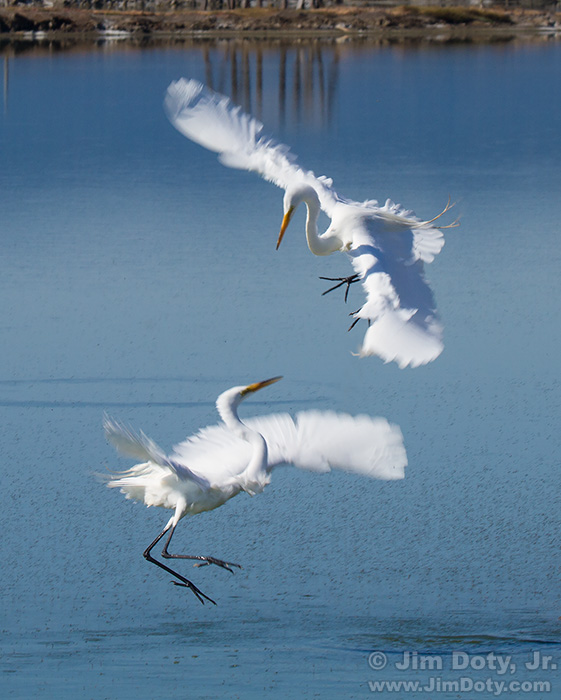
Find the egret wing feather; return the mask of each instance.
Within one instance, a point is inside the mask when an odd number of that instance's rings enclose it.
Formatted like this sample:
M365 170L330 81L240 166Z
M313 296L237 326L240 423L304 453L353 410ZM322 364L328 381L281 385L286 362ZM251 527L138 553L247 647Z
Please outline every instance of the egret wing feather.
M421 261L427 263L431 263L437 254L439 254L443 247L445 242L444 236L441 230L436 227L420 223L411 228L413 236L412 247L412 259Z
M426 364L437 358L443 350L443 328L438 318L434 296L424 276L424 265L416 245L416 232L406 224L382 218L364 220L362 228L358 227L351 247L348 252L354 269L361 279L367 300L354 317L367 320L369 325L359 352L360 356L379 355L385 362L396 361L401 368ZM426 259L430 250L437 252L439 238L430 236L427 229L426 239L419 238L418 243ZM418 230L424 231L421 225Z
M166 465L166 456L162 449L152 440L145 435L142 431L136 432L107 415L104 415L103 426L106 438L121 454L143 461L150 461L162 466Z
M224 424L205 427L182 442L174 446L171 458L179 464L188 464L191 471L208 480L210 487L219 487L236 479L246 468L252 456L252 446L234 433Z
M156 506L168 508L174 508L177 503L177 477L168 467L162 466L151 461L147 461L136 465L127 470L108 475L103 478L109 488L119 488L126 498L144 503L148 506Z
M288 414L276 414L248 419L244 421L249 428L260 433L267 442L269 471L278 465L285 464L317 472L341 469L380 479L402 479L407 461L401 430L381 418L358 417L330 412L309 411L298 413L295 419ZM207 478L211 487L228 479L234 479L245 470L251 455L251 446L241 438L235 435L223 424L205 428L192 437L176 446L172 456L174 460L188 465L191 470Z
M257 172L265 179L284 189L299 183L307 183L315 188L325 211L329 214L337 199L337 195L332 189L330 179L323 177L316 177L313 172L302 170L288 146L276 142L262 134L263 126L257 119L243 112L239 106L233 104L228 98L209 89L196 80L179 79L169 85L164 103L169 120L178 131L191 140L206 148L219 154L220 162L229 167Z
M378 479L393 480L404 478L404 470L407 465L407 458L401 430L382 418L374 418L365 415L353 416L331 412L308 411L297 414L298 438L298 449L291 462L297 467L317 471L325 471L329 469L339 469Z
M123 472L122 474L131 474L135 469L139 474L151 469L165 473L173 473L180 479L187 481L192 481L204 488L208 487L207 480L196 475L185 465L167 456L161 448L141 431L138 433L118 422L109 416L105 416L103 423L106 439L122 454L140 460L144 463ZM122 486L123 483L110 484L110 486Z
M401 249L393 252L412 262L419 260L427 263L431 263L444 246L445 241L443 231L439 228L418 218L411 210L406 209L388 198L383 206L379 206L377 200L370 200L361 204L365 209L366 217L375 226L371 233L376 240L382 234L395 234L392 236L394 248L396 244L396 232L407 232L406 236L397 237Z

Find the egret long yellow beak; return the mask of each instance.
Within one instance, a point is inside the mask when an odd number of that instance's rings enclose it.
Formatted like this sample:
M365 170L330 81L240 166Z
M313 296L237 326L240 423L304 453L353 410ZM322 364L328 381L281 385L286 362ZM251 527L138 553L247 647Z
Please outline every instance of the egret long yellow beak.
M243 396L257 391L274 383L275 383L283 378L282 376L278 376L273 378L259 382L251 384L242 389L240 393Z
M286 230L292 218L295 208L296 207L291 206L286 213L283 218L280 233L277 242L276 246L276 250L278 250L284 236Z

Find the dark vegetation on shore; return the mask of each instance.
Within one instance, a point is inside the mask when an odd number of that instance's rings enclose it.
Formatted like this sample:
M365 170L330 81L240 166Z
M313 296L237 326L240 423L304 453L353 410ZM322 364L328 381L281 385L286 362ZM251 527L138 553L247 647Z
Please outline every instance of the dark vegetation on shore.
M378 33L388 30L421 30L440 27L503 28L530 30L547 29L551 31L561 30L561 13L555 11L454 6L353 7L343 6L313 9L284 9L252 7L229 10L130 11L105 9L79 9L75 7L55 6L49 8L30 5L0 7L0 35L8 36L26 33L72 33L127 32L133 35L173 35L206 32L240 32L249 33L306 32L339 34Z

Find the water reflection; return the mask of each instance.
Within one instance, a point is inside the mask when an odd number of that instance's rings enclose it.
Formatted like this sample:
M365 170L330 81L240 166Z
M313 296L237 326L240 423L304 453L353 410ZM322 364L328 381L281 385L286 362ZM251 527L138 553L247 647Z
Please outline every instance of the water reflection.
M205 68L205 82L216 91L228 94L247 111L253 113L261 119L266 105L271 115L278 115L278 123L283 124L287 118L297 121L304 119L326 124L330 122L338 81L338 72L341 52L349 48L336 41L309 40L301 41L224 40L185 42L185 47L199 49ZM62 51L84 51L85 44L53 42L14 42L4 46L4 77L3 81L4 109L7 108L9 84L9 61L21 53L40 55ZM134 44L119 42L99 42L88 46L92 49L112 50L118 46L120 50L134 49Z
M325 44L319 41L310 41L305 43L244 41L240 42L222 41L213 45L205 44L202 48L205 67L205 77L207 85L218 92L227 93L248 112L262 118L265 99L282 124L288 116L299 122L303 118L330 122L338 78L338 70L341 48L338 43ZM273 54L279 67L266 72Z
M4 57L3 76L3 100L4 112L7 113L8 101L8 97L9 75L9 58L7 55Z
M3 103L5 112L8 104L10 69L10 61L22 54L38 57L60 53L87 53L91 51L114 52L136 52L141 49L192 50L198 51L204 65L205 83L215 90L229 95L246 110L262 119L267 107L266 120L272 129L281 125L288 119L296 122L313 120L324 125L331 123L338 85L340 64L345 57L376 48L392 46L398 48L461 45L480 43L543 43L559 38L557 34L476 33L448 29L445 33L426 32L422 34L392 33L376 36L349 37L255 38L197 38L180 36L164 39L155 39L148 37L106 37L88 40L72 37L36 40L32 37L0 39L0 55L4 55L3 86Z

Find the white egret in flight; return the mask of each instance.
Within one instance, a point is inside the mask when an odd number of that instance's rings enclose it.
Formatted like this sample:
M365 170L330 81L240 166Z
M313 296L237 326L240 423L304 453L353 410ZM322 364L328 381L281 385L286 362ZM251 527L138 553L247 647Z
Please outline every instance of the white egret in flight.
M104 423L106 437L120 452L143 461L128 470L106 477L107 487L120 488L127 498L175 511L164 528L144 551L144 557L175 577L173 584L189 588L203 604L205 600L215 603L189 580L152 556L150 551L168 533L161 555L166 559L185 559L198 560L196 566L216 565L232 572L239 565L212 557L168 553L168 549L176 527L181 518L217 508L242 491L255 496L270 482L272 469L279 464L291 464L299 468L325 473L334 467L371 477L388 480L403 479L407 458L400 429L381 418L314 411L299 412L294 418L287 414L276 414L251 418L242 423L236 409L245 398L282 378L275 378L227 390L218 397L216 404L223 423L205 428L173 448L172 454L168 456L150 439L142 433L135 433L106 416Z
M431 262L444 244L443 231L433 223L450 208L450 202L439 216L425 222L388 200L382 207L374 200L359 203L340 197L332 187L332 180L301 168L287 147L261 135L263 125L225 97L208 89L197 81L181 79L171 84L167 91L165 106L170 121L183 135L206 148L219 154L220 161L226 166L257 172L265 179L284 189L284 217L277 245L278 249L295 208L302 202L307 206L306 237L311 252L320 256L343 250L350 256L355 275L335 279L342 285L361 280L366 294L366 303L351 316L369 321L359 356L377 355L386 362L395 361L400 367L424 365L438 357L442 350L442 327L437 315L434 297L424 277L423 263ZM317 223L320 209L332 220L324 234L318 234Z

